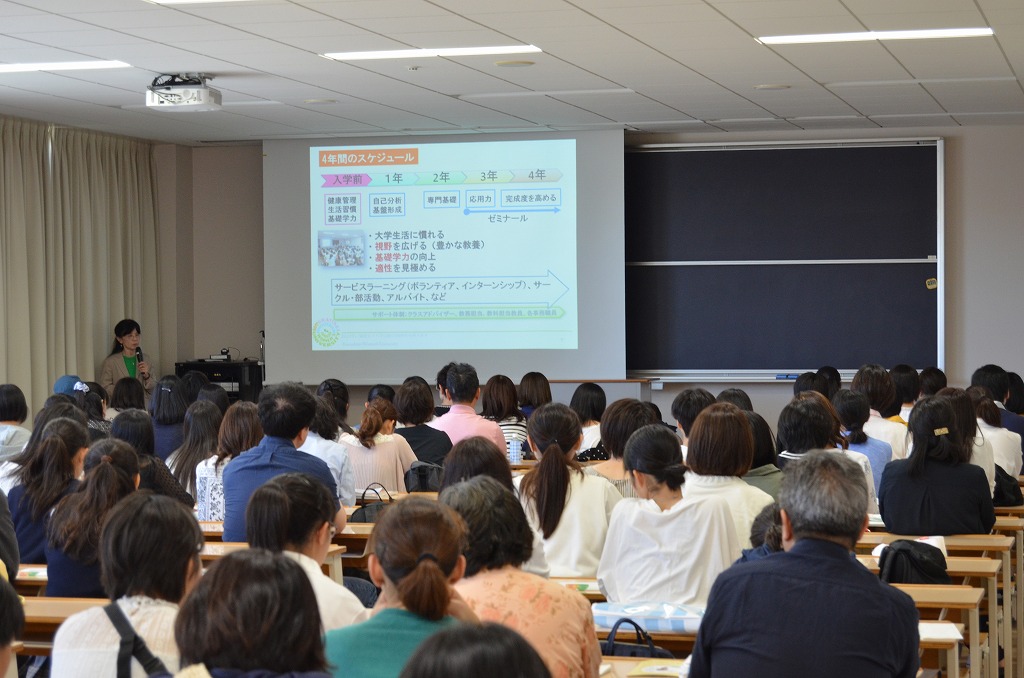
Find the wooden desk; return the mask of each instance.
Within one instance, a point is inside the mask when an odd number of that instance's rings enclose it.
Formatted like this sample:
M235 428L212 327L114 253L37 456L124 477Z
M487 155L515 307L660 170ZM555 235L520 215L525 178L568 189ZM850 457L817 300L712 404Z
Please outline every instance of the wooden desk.
M110 601L100 598L56 598L37 597L24 599L25 615L25 627L22 638L25 646L21 654L34 655L49 655L52 648L54 634L62 622L70 616L94 607L106 605Z
M946 558L947 572L953 578L964 578L963 584L969 584L969 580L973 578L982 579L986 588L987 608L990 632L988 636L990 657L998 657L999 634L991 632L993 620L998 618L997 601L997 585L1003 561L984 557L965 557L951 556ZM872 555L858 555L857 559L876 575L879 571L878 560ZM989 678L998 678L998 662L989 662ZM1004 639L1007 621L1003 619Z
M220 558L232 553L250 548L247 542L213 542L205 544L200 554L201 560L207 564L211 564ZM335 543L329 547L327 556L321 568L324 573L340 584L343 583L342 564L342 558L347 550L346 546Z
M1010 555L1017 541L1014 537L1001 534L991 535L956 535L944 537L947 550L950 554L988 556L996 553L1002 562L1002 583L1004 619L1008 621L1002 627L1003 648L1013 648L1013 634L1011 621L1013 617L1013 586L1011 581L1012 573ZM898 539L916 540L917 536L896 535L884 532L866 532L856 546L857 552L869 552L880 543L889 543ZM1005 652L1005 675L1014 675L1013 664L1016 660L1019 671L1024 663L1019 656L1015 658L1012 649ZM1022 637L1022 622L1024 614L1018 618L1018 638ZM1018 597L1017 606L1019 611L1024 600ZM1018 649L1024 646L1018 644Z
M567 578L551 577L550 581L579 592L590 602L605 602L607 597L601 592L596 579L576 578Z
M941 610L958 609L964 611L968 616L967 630L969 639L970 671L971 678L979 678L981 674L981 658L979 624L979 610L984 591L979 588L960 586L897 584L892 585L909 595L918 609L930 609ZM989 666L998 662L998 656L989 658Z
M347 550L342 559L343 564L352 567L363 569L367 567L369 553L367 549L369 539L375 524L367 523L349 523L343 530L336 533L333 540L333 544L344 546Z
M1020 653L1024 647L1024 595L1021 595L1020 588L1024 583L1024 519L1019 516L997 515L993 532L1013 536L1015 540L1014 549L1015 580L1017 584L1017 589L1014 593L1015 605L1015 613L1014 617L1017 621L1017 632L1016 647ZM1024 657L1019 654L1012 660L1008 660L1005 672L1007 676L1013 675L1009 661L1016 661L1016 678L1024 678ZM1000 509L995 509L998 515ZM1012 508L1024 508L1024 507L1008 507ZM1007 655L1013 654L1007 651Z

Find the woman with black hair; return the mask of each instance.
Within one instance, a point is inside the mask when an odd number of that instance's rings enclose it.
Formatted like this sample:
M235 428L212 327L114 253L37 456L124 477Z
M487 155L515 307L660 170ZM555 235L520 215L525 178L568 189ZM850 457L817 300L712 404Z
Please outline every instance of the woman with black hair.
M485 623L478 626L461 627L438 632L425 641L407 663L399 678L437 678L441 676L486 676L490 678L551 678L552 674L548 670L539 654L519 633L503 625L494 623Z
M778 466L778 459L776 442L768 423L758 414L749 410L743 410L753 433L754 452L751 469L741 477L748 484L761 490L769 495L774 499L778 497L783 473Z
M194 497L196 493L196 468L203 461L212 456L216 449L218 434L222 420L220 409L212 402L198 401L191 404L186 412L183 428L183 444L167 458L167 465L178 484L187 492Z
M97 381L107 393L112 393L115 384L120 378L129 377L138 380L143 386L148 400L157 385L150 368L156 361L147 360L140 349L141 329L139 323L131 319L123 319L114 326L114 342L110 353L101 365Z
M325 397L335 409L339 418L339 430L337 441L358 444L355 435L355 430L346 422L350 404L350 394L346 384L336 378L328 378L321 382L316 391L316 395Z
M141 477L140 487L176 499L190 508L195 505L195 500L176 480L163 460L154 455L154 437L152 420L144 411L131 409L119 414L112 423L111 437L129 443L137 454Z
M101 528L108 514L120 500L134 492L138 488L139 476L138 456L128 443L114 439L104 439L93 444L85 458L85 478L80 488L60 501L54 509L48 525L48 542L45 550L48 569L47 596L66 597L105 597L100 578L99 553Z
M16 384L1 384L0 389L0 461L21 452L27 443L32 432L22 426L28 416L28 406L23 392Z
M182 678L329 678L322 637L322 627L314 592L302 568L286 556L261 549L248 549L227 555L216 562L202 578L182 605L175 623L175 638L181 654L181 664L188 667L177 675Z
M741 546L735 530L728 500L713 493L692 498L684 496L683 487L686 471L678 439L667 427L654 424L641 428L630 438L625 451L625 464L639 498L621 501L613 512L597 575L602 590L611 602L655 601L685 605L705 606L714 579L741 555Z
M885 465L892 461L892 446L888 443L870 436L863 430L870 417L870 405L866 395L846 389L840 389L833 395L831 402L842 423L849 451L858 452L867 457L871 467L876 495L878 491Z
M246 526L247 542L254 548L262 548L281 553L298 563L307 574L316 596L324 631L351 625L365 619L368 612L353 593L324 574L321 568L326 558L334 533L334 503L328 488L315 477L300 473L288 473L276 477L259 487L250 498L246 511Z
M165 461L169 455L181 446L184 436L183 428L185 416L188 406L184 386L175 375L166 375L160 379L149 401L149 411L152 417L154 437L153 454Z
M90 441L87 429L78 422L67 417L50 420L37 443L30 448L31 454L19 468L17 475L18 483L11 491L8 498L22 562L31 563L46 563L45 551L47 527L52 509L63 498L77 489Z
M581 421L583 436L581 450L588 450L597 446L601 441L601 434L600 425L602 416L607 406L606 394L601 386L592 382L586 382L579 385L575 390L570 401L570 408L575 412Z
M138 380L127 377L123 377L114 386L109 405L106 409L105 416L111 422L119 413L128 409L145 409L145 391L142 385Z
M880 511L887 530L897 534L920 535L980 534L989 533L995 522L995 515L986 477L982 469L969 463L971 448L956 428L956 416L948 399L940 396L927 396L918 401L911 413L909 425L913 443L913 454L908 458L890 462L883 473L879 494Z
M531 526L544 539L544 551L553 577L595 577L611 514L615 504L622 500L622 496L609 481L602 477L585 474L575 458L583 438L578 416L565 404L549 403L538 408L528 420L529 442L541 460L529 473L516 479L521 501Z

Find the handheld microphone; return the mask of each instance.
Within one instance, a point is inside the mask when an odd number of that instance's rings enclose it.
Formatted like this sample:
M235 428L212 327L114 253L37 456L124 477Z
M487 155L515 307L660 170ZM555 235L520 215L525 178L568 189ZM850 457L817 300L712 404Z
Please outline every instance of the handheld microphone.
M140 346L136 348L136 355L137 361L142 362L144 362L143 353Z

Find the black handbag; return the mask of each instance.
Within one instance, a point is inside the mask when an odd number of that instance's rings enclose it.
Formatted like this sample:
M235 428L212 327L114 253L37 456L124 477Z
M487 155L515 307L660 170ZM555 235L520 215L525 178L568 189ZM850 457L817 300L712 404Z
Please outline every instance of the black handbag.
M376 523L383 511L395 501L385 487L379 483L372 483L363 492L360 499L361 506L354 511L348 522L357 523ZM376 500L371 500L368 504L366 495L371 492L376 495ZM380 491L383 491L387 498L385 501L381 496Z
M607 639L600 644L602 656L610 656L661 659L675 659L674 655L665 649L655 646L649 634L634 620L627 618L622 618L617 621L609 632ZM636 632L636 643L619 642L615 640L618 629L624 623L633 626Z

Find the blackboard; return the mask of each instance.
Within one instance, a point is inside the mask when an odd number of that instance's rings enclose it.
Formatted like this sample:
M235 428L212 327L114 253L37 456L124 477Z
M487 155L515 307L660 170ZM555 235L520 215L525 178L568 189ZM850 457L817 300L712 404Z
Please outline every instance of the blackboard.
M631 376L713 379L771 379L828 364L849 372L868 362L942 366L942 250L941 141L932 139L889 144L700 147L654 152L627 152L625 161L627 370Z

